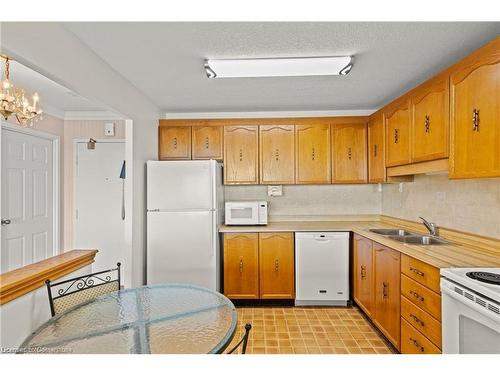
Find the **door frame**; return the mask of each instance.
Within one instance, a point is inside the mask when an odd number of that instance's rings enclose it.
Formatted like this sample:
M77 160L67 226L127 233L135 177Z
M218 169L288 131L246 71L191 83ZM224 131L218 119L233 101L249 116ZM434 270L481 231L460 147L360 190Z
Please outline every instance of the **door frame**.
M0 134L0 142L2 142L3 131L12 131L42 139L51 141L52 145L53 159L52 165L53 171L53 238L54 253L53 256L61 254L61 240L60 235L61 231L60 224L60 210L61 206L60 197L60 137L61 136L29 128L24 128L18 125L8 123L2 119L1 121ZM2 239L0 230L0 244ZM0 167L1 165L1 152L0 154ZM0 198L1 196L1 183L0 185ZM0 201L0 213L1 209L1 198Z
M127 235L131 230L133 203L131 186L132 182L132 161L128 151L129 141L127 134L125 138L119 139L94 138L97 144L100 143L124 143L124 153L123 158L126 163L125 194L125 206L127 207L123 233L125 241L124 260L122 265L123 279L122 284L127 288L132 287L132 246L128 244L128 237ZM75 248L76 238L76 228L77 222L76 218L77 202L77 167L78 143L88 143L89 138L77 138L72 140L73 142L73 158L72 162L73 168L73 201L72 224L73 228L72 243L72 248Z

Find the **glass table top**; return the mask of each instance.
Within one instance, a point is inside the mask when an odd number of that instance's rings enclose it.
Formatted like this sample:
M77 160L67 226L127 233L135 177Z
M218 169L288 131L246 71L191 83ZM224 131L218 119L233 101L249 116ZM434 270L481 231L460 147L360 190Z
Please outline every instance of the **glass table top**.
M21 344L20 352L29 353L168 353L174 354L219 353L223 351L234 336L237 320L236 310L231 301L221 294L211 290L186 284L159 284L132 289L127 289L102 296L96 299L73 308L52 318L40 327Z

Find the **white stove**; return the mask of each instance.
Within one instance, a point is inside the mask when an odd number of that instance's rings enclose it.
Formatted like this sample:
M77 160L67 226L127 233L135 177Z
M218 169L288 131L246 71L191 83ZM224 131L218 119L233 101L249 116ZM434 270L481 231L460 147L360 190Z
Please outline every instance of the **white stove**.
M441 270L442 313L443 353L458 354L456 353L500 354L500 268L451 268Z

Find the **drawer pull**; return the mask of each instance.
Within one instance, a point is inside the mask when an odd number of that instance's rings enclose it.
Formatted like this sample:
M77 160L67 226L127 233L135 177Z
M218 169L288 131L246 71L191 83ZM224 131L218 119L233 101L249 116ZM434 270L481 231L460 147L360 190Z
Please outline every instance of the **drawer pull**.
M239 263L239 271L241 275L243 272L243 260L241 259Z
M275 261L275 272L278 272L279 270L279 261L277 258Z
M424 273L421 271L415 268L411 267L408 269L414 273L422 277L424 276Z
M424 301L424 297L419 294L418 293L414 291L410 291L409 294L413 296L417 299L423 302Z
M425 349L424 348L421 344L419 344L417 340L412 338L411 336L409 339L410 342L422 352L424 352Z
M383 282L383 297L384 299L389 297L388 292L389 284L387 282Z
M397 144L399 139L399 131L398 129L394 129L394 143Z
M429 115L425 115L425 119L424 124L425 132L428 133L429 133L430 129L430 119Z
M209 137L207 137L209 136L205 137L205 149L209 149Z
M410 314L410 316L415 322L419 324L423 327L424 327L425 323L420 319L413 314Z
M473 109L472 120L472 126L473 124L472 130L475 131L479 131L479 110L477 109Z

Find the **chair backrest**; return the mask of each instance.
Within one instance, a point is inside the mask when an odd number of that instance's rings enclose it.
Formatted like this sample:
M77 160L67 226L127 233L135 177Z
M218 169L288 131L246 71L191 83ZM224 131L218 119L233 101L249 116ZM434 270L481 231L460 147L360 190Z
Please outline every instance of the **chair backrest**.
M99 296L113 292L120 289L120 271L121 263L117 263L117 268L107 270L85 275L52 284L50 280L46 280L46 284L48 293L51 315L60 314L77 305L94 299Z

